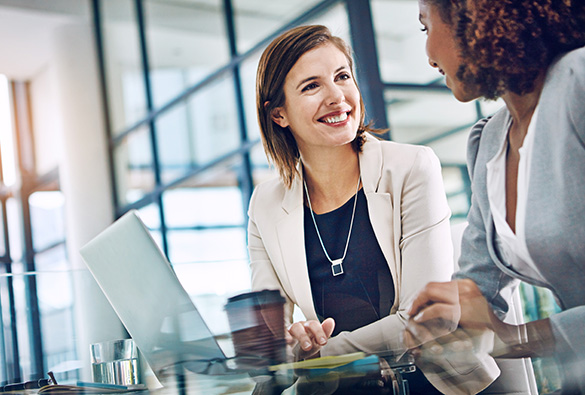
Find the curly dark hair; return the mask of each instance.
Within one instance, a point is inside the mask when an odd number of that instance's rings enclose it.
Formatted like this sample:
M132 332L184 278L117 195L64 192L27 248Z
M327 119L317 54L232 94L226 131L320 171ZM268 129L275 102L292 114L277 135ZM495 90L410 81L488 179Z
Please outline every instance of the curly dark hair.
M487 99L496 99L508 90L519 95L533 91L536 77L551 64L558 55L585 45L585 1L579 0L424 0L429 4L436 7L443 21L453 26L457 41L465 63L458 70L457 77L466 84L472 84L478 87L478 92Z

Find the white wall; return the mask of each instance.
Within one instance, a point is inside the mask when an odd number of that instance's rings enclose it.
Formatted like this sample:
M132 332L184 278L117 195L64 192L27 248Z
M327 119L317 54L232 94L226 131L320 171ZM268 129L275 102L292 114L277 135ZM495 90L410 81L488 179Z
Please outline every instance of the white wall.
M92 277L88 273L79 253L81 247L113 221L113 205L107 158L107 144L98 75L97 60L91 26L87 24L68 24L54 29L52 54L47 73L52 83L46 83L47 89L45 99L50 102L54 116L49 116L51 122L61 127L54 129L46 128L48 134L59 130L63 154L60 158L60 174L61 188L64 193L68 252L71 265L74 270L75 313L78 354L84 364L83 379L89 381L89 343L126 337L117 317ZM50 112L39 112L46 115Z
M30 100L32 111L32 119L35 144L35 150L36 168L37 174L43 174L57 167L63 155L62 127L61 111L59 107L59 101L55 99L55 93L57 88L56 83L55 68L47 66L40 70L31 81L30 86Z
M112 222L113 218L112 196L107 158L107 143L99 85L97 59L91 21L90 2L75 0L53 0L49 2L32 0L0 0L0 31L5 39L0 40L0 72L14 80L30 82L31 104L36 145L37 171L41 174L59 166L61 188L65 198L66 234L69 259L74 270L74 314L76 338L75 344L84 369L82 379L90 381L89 358L89 343L120 338L127 336L117 317L85 266L78 252L82 246Z

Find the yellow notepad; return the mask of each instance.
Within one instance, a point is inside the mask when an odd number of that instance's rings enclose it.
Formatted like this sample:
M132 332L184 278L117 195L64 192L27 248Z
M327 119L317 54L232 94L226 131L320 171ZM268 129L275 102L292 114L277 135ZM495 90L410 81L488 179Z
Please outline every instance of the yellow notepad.
M356 352L337 356L329 356L311 359L295 362L276 365L269 367L269 371L274 371L288 369L330 369L345 365L352 362L359 360L367 356L365 352Z

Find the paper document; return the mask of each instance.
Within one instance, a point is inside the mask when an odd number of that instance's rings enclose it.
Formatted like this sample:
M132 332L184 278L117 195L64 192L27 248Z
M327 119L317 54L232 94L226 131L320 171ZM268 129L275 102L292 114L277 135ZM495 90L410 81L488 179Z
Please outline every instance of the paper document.
M355 361L362 359L366 357L366 353L362 352L358 352L336 356L329 356L311 359L295 362L276 365L269 367L269 371L274 371L286 369L331 369L342 366Z

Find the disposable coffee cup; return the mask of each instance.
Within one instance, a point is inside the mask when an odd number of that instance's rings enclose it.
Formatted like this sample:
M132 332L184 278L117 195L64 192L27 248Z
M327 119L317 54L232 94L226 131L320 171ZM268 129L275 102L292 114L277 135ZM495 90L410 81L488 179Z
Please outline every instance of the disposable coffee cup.
M123 339L90 344L90 351L93 382L126 386L140 384L140 370L138 352L136 345L132 339Z
M285 300L278 290L265 290L263 291L251 292L242 294L229 298L225 306L231 331L236 357L236 364L240 367L253 366L251 367L267 366L286 362L286 347L284 321L284 306Z

